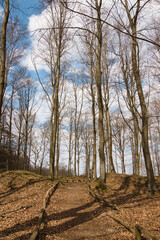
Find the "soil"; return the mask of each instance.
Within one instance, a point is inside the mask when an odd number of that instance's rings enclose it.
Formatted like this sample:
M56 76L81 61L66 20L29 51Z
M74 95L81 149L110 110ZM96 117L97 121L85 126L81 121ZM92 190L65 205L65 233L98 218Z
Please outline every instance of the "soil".
M82 178L76 179L72 182L61 183L52 197L46 212L44 221L41 225L39 235L39 239L44 240L52 239L57 240L63 239L66 240L88 240L95 239L128 240L136 239L133 235L121 225L105 214L108 212L119 218L134 229L135 223L142 226L155 235L160 237L160 194L158 193L151 197L147 192L146 179L141 177L137 178L132 176L115 174L112 174L107 177L107 189L102 190L97 187L97 182L92 181L91 186L95 193L110 204L120 210L116 210L112 207L105 206L96 202L94 198L89 195L87 182ZM4 173L0 175L0 239L7 240L25 240L30 238L38 219L43 203L44 197L47 191L54 183L45 178L38 175L20 171ZM159 186L159 178L157 182Z

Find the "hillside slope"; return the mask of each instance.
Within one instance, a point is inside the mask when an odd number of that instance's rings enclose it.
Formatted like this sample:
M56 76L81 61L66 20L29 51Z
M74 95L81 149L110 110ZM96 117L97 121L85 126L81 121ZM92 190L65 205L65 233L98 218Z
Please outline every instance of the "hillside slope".
M88 187L86 182L76 178L74 182L64 180L52 197L46 212L45 220L40 229L39 239L70 239L68 240L77 239L111 239L115 240L121 239L125 240L134 238L133 234L129 233L124 227L109 217L104 213L108 212L111 213L134 228L135 224L139 224L146 228L154 234L160 237L160 194L150 196L147 192L146 179L142 177L137 177L125 175L113 174L107 175L107 188L103 191L97 186L97 182L91 181L91 186L95 193L111 205L116 207L118 211L113 209L112 207L100 205L88 194ZM14 172L7 172L0 175L0 239L7 240L22 240L29 239L37 222L39 214L43 205L43 200L47 190L55 183L44 177L32 173L21 171ZM159 186L160 180L157 177L157 183Z

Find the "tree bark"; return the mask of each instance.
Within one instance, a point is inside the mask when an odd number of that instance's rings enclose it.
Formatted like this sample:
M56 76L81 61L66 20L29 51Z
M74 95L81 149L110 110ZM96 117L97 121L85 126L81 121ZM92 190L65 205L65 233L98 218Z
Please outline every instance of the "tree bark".
M132 68L134 79L136 83L137 90L141 109L142 127L142 132L141 130L142 138L142 144L143 152L145 163L147 173L148 185L148 189L151 194L153 194L156 190L156 188L154 176L152 165L149 148L148 135L148 113L146 104L143 91L140 75L139 64L138 58L139 56L139 52L137 52L138 43L137 42L137 19L140 9L140 0L137 0L137 3L136 10L133 18L131 15L130 11L128 7L128 2L129 1L125 0L124 6L125 6L126 11L130 25L130 26L132 33Z
M2 23L1 34L1 54L0 71L0 122L1 120L2 109L3 103L3 99L5 91L6 85L5 78L6 56L6 31L8 22L9 14L9 0L5 0L5 13L4 18Z
M70 121L69 136L69 152L68 167L68 176L71 176L71 167L72 153L72 138L73 124L73 120L72 111L70 117Z
M53 91L53 110L54 114L53 131L52 141L51 148L52 146L51 153L50 161L49 174L51 179L55 178L54 177L55 172L54 171L55 160L56 146L57 131L58 127L57 124L59 104L59 90L60 74L61 68L60 70L61 64L62 45L63 31L64 27L64 23L62 6L60 6L59 9L60 10L59 14L59 29L57 47L57 59L56 63L55 80L55 94Z
M77 94L76 89L74 89L75 93L74 91L75 97L75 112L74 127L75 136L74 143L74 176L76 176L77 172L76 174L77 168L77 136L78 132L77 134L78 129L77 122Z
M134 128L133 130L134 142L132 142L133 146L132 148L133 164L133 174L138 175L139 175L139 160L138 147L138 143L139 127L138 123L137 112L136 114L137 109L135 101L135 92L136 94L135 83L133 78L132 76L130 80L130 76L129 71L130 73L129 65L129 61L128 63L127 58L126 56L126 60L124 56L123 57L123 53L120 35L118 33L119 39L120 55L121 67L123 78L125 84L127 95L127 99L130 111L131 111L132 116L133 120L133 124ZM129 85L129 79L131 83ZM126 68L125 66L126 64Z
M98 121L99 135L99 150L100 168L100 184L104 185L106 182L105 160L104 149L104 135L103 116L104 116L103 111L103 102L102 97L101 80L102 76L101 69L101 62L102 44L102 31L101 14L101 10L102 0L98 3L98 0L95 0L96 4L97 18L97 37L98 41L97 52L96 74L97 93L98 99L99 117Z
M96 157L97 153L96 152L96 124L95 107L95 95L93 85L94 81L93 72L93 58L92 47L90 44L90 59L91 65L90 69L91 81L91 89L92 105L92 114L93 130L93 153L92 170L92 178L93 176L95 180L97 179L97 175L96 160L97 162Z
M56 148L57 146L56 155L56 163L55 174L55 178L58 179L59 165L59 156L60 152L59 145L60 140L59 139L59 115L58 113L57 122L57 137Z

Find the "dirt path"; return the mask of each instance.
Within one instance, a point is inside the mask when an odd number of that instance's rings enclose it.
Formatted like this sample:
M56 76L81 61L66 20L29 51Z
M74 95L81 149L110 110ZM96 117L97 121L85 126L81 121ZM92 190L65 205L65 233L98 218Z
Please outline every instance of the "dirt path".
M46 212L45 221L41 226L39 237L40 240L46 240L50 239L59 240L76 240L93 239L97 240L104 239L118 240L123 239L123 240L134 239L132 235L128 232L120 225L102 213L107 210L101 206L89 195L87 185L85 182L78 182L76 183L67 183L63 185L61 184L51 198L51 200ZM43 204L44 197L48 189L53 185L51 182L39 181L33 184L32 182L22 184L22 179L20 179L21 185L15 188L7 190L7 188L1 184L0 199L0 214L7 213L2 217L0 217L0 240L29 240L36 224ZM5 179L4 181L7 183L7 179ZM22 209L21 206L25 206ZM111 209L107 209L108 212Z
M70 183L60 184L58 188L52 197L46 212L45 222L41 224L39 240L47 240L51 239L56 240L92 240L90 239L100 240L104 239L109 240L131 240L135 237L130 233L121 225L109 217L105 215L105 211L110 212L114 215L133 228L137 223L155 235L160 237L160 198L158 193L153 196L148 195L145 179L141 177L137 178L133 176L113 174L107 177L107 190L103 196L107 202L118 207L121 211L116 211L109 207L103 207L96 203L93 198L89 195L86 182L77 182L83 179L76 178L74 183ZM38 217L43 206L43 202L46 192L56 183L28 172L17 171L0 175L0 240L29 240L38 221ZM91 182L92 188L95 186L96 182ZM157 179L158 186L160 186L159 178Z
M114 222L111 218L105 217L103 213L105 209L95 202L89 195L87 189L87 184L83 183L68 183L59 188L53 196L51 200L50 204L47 210L47 214L46 221L43 227L40 232L39 239L53 239L57 240L62 239L70 240L95 239L121 239L118 237L118 230L123 240L128 239L133 239L130 233L129 233L119 225Z

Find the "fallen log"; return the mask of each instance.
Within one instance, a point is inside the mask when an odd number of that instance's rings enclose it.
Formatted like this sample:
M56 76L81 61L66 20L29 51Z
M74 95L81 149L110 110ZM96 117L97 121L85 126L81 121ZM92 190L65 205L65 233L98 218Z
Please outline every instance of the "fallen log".
M45 209L43 207L41 210L40 216L39 214L38 222L31 236L30 240L36 240L38 236L40 227L41 224L45 213Z
M100 197L92 191L90 184L88 184L88 190L90 195L94 198L95 198L96 201L102 204L106 207L110 207L114 210L120 211L120 209L115 205L107 202L107 201Z
M135 235L135 230L124 222L110 213L107 213L106 211L106 215L110 217L125 227L127 230Z
M88 184L88 190L90 195L94 198L96 198L94 199L98 202L100 202L100 200L96 194L94 193L93 192L91 188L90 184Z
M105 214L103 213L102 212L103 216L108 216L116 221L123 226L130 232L135 235L135 240L139 240L143 239L141 237L141 232L146 235L153 240L160 240L160 238L156 236L151 233L146 229L137 224L136 226L135 224L135 229L134 229L128 225L120 219L115 216L112 214L108 212L105 212ZM92 190L90 185L88 181L88 189L89 193L92 197L96 199L97 202L101 203L105 206L107 207L111 207L115 210L122 211L114 205L111 204L106 201L102 198L101 198L95 194Z
M43 208L46 209L49 204L51 196L53 195L57 188L59 184L59 182L57 182L54 186L50 188L47 192L43 202Z
M154 235L148 231L148 230L137 224L136 226L135 224L135 239L137 240L141 240L142 239L141 236L141 232L142 232L147 236L153 240L160 240L160 238Z
M51 196L52 196L58 187L59 183L58 181L57 183L48 190L44 198L43 202L43 206L41 210L40 215L39 214L37 225L36 225L32 234L30 238L30 240L36 240L38 236L40 227L44 217L46 208L48 207L50 200Z

